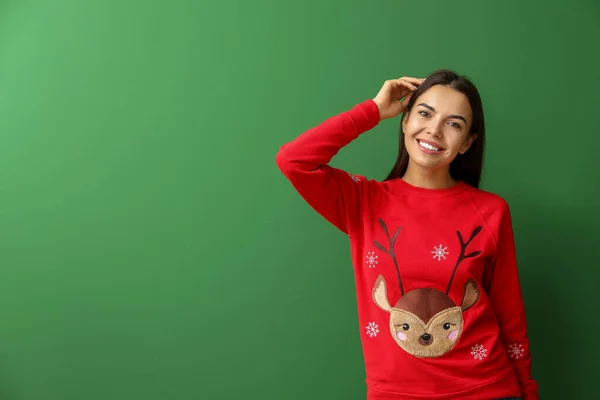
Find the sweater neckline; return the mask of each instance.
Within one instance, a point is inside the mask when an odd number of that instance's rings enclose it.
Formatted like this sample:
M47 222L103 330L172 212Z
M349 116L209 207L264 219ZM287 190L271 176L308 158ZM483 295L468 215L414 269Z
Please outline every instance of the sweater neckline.
M434 188L426 188L413 185L405 181L401 178L396 178L388 182L391 184L390 189L395 192L400 192L427 198L432 198L443 197L464 192L469 185L460 179L455 185L450 187L433 189Z

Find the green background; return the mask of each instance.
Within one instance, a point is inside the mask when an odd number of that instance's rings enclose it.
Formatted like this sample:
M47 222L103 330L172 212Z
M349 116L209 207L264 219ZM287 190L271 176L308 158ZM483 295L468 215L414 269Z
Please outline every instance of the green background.
M125 1L0 1L0 399L83 400L130 399L365 399L365 384L354 298L354 286L347 238L306 205L276 168L275 155L280 146L308 128L375 95L385 80L402 76L425 76L437 68L451 68L474 79L483 97L488 127L488 145L482 187L506 197L512 208L534 362L533 371L543 399L585 399L597 396L598 325L598 255L600 234L599 77L600 4L596 1L322 1ZM384 122L342 150L331 164L376 179L383 179L396 158L398 119Z

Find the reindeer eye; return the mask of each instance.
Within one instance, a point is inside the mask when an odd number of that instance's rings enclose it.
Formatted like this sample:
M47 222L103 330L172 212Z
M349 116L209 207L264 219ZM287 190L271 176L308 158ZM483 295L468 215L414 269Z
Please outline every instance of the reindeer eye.
M451 326L450 323L445 323L443 326L444 329L446 330L450 329Z
M409 324L406 324L406 323L402 325L403 330L405 330L405 331L409 329Z

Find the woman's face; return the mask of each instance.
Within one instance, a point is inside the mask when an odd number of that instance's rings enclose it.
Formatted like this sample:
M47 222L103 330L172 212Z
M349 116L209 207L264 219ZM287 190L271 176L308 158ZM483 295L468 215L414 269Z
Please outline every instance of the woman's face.
M472 121L472 111L467 97L460 92L442 85L435 85L417 98L411 111L402 124L405 135L405 145L411 161L424 168L433 168L448 167L458 153L465 153L476 138L476 134L468 135Z

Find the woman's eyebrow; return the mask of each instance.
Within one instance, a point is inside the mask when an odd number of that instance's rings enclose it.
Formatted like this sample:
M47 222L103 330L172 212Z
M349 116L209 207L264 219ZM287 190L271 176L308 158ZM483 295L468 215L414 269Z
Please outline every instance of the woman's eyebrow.
M432 112L436 112L435 108L425 103L421 103L417 106L422 106L432 111ZM449 118L460 119L467 123L466 119L463 117L459 115L451 115L447 117Z

